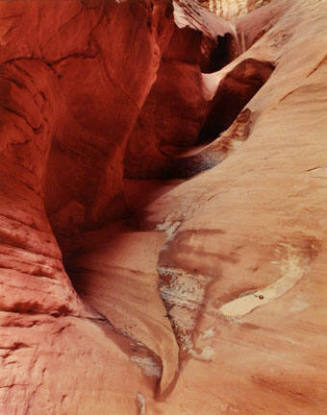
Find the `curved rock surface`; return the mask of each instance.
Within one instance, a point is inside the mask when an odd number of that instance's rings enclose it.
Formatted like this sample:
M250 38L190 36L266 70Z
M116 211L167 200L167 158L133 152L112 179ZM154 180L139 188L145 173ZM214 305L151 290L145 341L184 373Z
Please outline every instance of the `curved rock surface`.
M166 1L133 1L71 0L47 2L0 1L1 39L0 239L0 415L101 415L107 412L116 415L265 415L325 415L327 400L326 285L324 275L326 260L326 168L325 134L327 126L326 2L311 0L276 0L252 12L255 2L231 2L225 19L247 10L247 16L227 22L191 2L175 2L175 22L173 4ZM213 72L211 58L220 54L222 69ZM231 52L222 40L227 33L234 45Z
M199 3L203 6L207 7L211 11L226 19L231 19L245 15L257 8L261 7L266 4L270 3L273 0L199 0Z

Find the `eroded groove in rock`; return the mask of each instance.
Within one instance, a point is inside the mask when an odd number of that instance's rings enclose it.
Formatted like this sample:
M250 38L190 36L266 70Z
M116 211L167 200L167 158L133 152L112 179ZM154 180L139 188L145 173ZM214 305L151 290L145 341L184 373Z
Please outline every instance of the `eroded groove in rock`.
M196 70L175 64L171 65L163 64L158 80L149 96L135 130L130 138L125 159L125 178L132 179L147 179L151 178L162 179L185 178L212 167L224 159L239 143L247 139L251 122L250 108L242 109L255 95L266 82L274 69L274 65L268 62L262 62L249 58L238 64L220 81L216 94L209 104L203 99L195 103L188 94L191 88L201 96L199 75ZM184 86L179 80L177 84L173 75L167 78L169 71L177 69L186 81ZM169 92L169 96L176 94L176 111L165 97ZM194 146L208 143L217 138L216 143L203 148ZM189 119L194 112L198 113L191 123ZM178 123L179 127L172 130L170 126ZM171 84L171 88L166 87ZM204 117L207 112L205 122Z
M250 58L244 60L239 64L221 80L217 91L212 101L210 110L206 120L200 132L199 139L199 143L209 142L218 137L218 135L229 127L245 105L249 102L270 77L274 69L274 65L269 62L263 62Z
M106 317L114 327L116 331L133 340L135 350L130 351L131 362L138 365L149 379L155 382L156 395L161 396L171 389L179 369L178 356L178 348L173 331L166 316L166 311L160 299L157 289L157 278L156 263L164 238L161 233L152 231L146 232L141 232L121 224L116 224L97 232L93 232L81 237L78 250L71 258L67 266L75 288L84 301ZM145 248L148 245L152 247L148 253ZM88 244L92 240L92 249Z
M210 169L223 161L243 144L247 139L250 133L251 125L252 121L251 116L251 110L246 107L238 116L231 126L225 131L218 138L208 145L204 146L196 147L193 150L187 151L178 156L167 153L170 159L165 173L161 172L169 178L189 178L202 171Z
M1 309L9 311L43 313L81 313L81 306L65 272L62 262L62 256L50 228L43 205L44 178L53 128L56 121L56 95L52 90L56 85L56 80L47 66L41 62L22 61L4 64L1 71L1 133L3 137L0 156L1 160L1 169L0 173L1 191L0 251L1 255Z
M325 414L327 390L326 281L326 149L325 134L327 123L326 2L313 0L277 0L238 19L239 12L250 12L254 1L218 1L232 22L227 22L190 0L176 1L175 15L179 28L174 27L171 2L167 0L112 0L20 1L0 0L0 122L0 413L7 415L102 415L108 412L116 415L230 415ZM207 111L206 101L212 99L224 75L251 59L262 64L276 63L277 68L261 90L238 113L232 105L233 119L222 118L222 133L217 139L213 116L212 143L193 148ZM217 73L200 74L200 67L210 66L210 56L218 37L227 35L239 41L236 60ZM148 176L123 178L126 143L130 148L129 158L142 176L142 157ZM208 167L212 168L187 180L153 180L158 167L168 177L188 177ZM81 302L70 285L55 237L59 242ZM150 108L153 118L142 117L144 107ZM257 80L254 69L252 82L262 84L262 73ZM130 213L128 222L112 223ZM214 64L223 65L224 56L219 56Z
M180 359L184 360L188 355L201 360L210 360L211 355L211 351L207 349L200 352L196 350L194 344L193 333L196 327L205 298L207 287L211 281L210 277L196 273L190 273L185 270L171 267L158 266L160 295L166 307L168 315L178 343L180 348Z

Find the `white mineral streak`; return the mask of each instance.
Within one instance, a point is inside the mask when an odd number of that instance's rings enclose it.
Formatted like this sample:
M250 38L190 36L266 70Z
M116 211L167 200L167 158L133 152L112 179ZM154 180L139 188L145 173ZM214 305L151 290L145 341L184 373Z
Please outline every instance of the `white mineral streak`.
M276 281L265 288L240 297L225 304L219 310L225 317L236 318L241 317L249 313L255 309L269 303L273 300L281 296L294 287L297 282L302 279L309 269L308 262L305 258L298 253L295 248L289 247L288 255L280 261L280 271L281 277Z
M152 376L160 378L161 374L161 369L151 357L147 357L131 356L131 361L137 364L143 370L144 374L148 376Z
M144 395L142 393L138 392L136 396L137 403L139 410L139 415L146 415L146 403Z
M260 7L269 2L269 0L210 0L201 2L201 4L206 7L212 12L228 20L240 17L257 8Z

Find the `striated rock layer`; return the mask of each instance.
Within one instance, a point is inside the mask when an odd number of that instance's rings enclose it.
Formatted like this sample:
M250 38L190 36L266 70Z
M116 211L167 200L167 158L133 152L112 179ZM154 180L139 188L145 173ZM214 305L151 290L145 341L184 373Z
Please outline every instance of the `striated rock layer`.
M197 0L201 5L207 7L210 11L215 13L224 18L229 19L242 16L268 3L273 0Z
M277 0L251 12L258 2L231 2L225 18L238 15L241 9L250 13L230 23L191 2L74 0L44 2L0 1L1 36L0 167L0 415L100 415L107 413L118 415L261 415L325 415L327 400L326 287L324 273L326 260L326 167L325 134L327 127L326 3L313 0Z

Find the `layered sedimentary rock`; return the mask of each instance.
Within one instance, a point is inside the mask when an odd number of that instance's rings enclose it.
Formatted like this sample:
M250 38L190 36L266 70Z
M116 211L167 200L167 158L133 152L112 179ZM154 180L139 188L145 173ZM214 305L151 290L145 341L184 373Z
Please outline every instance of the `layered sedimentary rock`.
M37 415L92 414L138 415L253 414L324 415L327 401L325 282L326 169L325 132L327 127L326 106L326 3L312 0L275 1L251 13L253 3L247 2L248 15L229 23L189 2L176 2L175 7L168 1L89 1L31 2L5 1L0 3L1 48L0 235L0 365L0 413ZM230 10L241 10L242 2L230 2ZM217 62L224 66L215 72Z
M199 3L203 6L207 7L211 11L215 13L224 18L229 19L242 16L270 2L272 0L199 0Z

